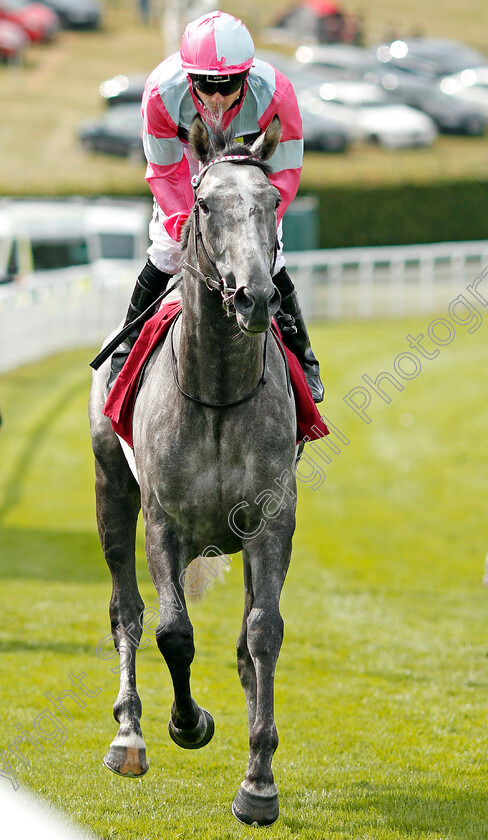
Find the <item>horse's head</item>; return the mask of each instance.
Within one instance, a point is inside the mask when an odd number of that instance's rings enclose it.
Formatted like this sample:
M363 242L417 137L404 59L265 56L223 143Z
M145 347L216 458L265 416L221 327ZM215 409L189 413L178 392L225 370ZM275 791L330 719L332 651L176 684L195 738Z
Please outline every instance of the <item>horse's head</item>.
M195 244L195 255L201 269L211 286L212 280L221 285L223 296L234 303L238 326L247 335L258 334L268 329L272 318L280 306L280 296L272 280L277 244L277 228L276 211L280 201L280 194L268 178L269 170L265 162L273 155L281 136L281 124L276 116L266 131L249 147L228 140L221 131L211 139L207 128L200 117L196 115L190 128L189 141L193 154L204 166L195 182L195 203L191 225L186 234Z

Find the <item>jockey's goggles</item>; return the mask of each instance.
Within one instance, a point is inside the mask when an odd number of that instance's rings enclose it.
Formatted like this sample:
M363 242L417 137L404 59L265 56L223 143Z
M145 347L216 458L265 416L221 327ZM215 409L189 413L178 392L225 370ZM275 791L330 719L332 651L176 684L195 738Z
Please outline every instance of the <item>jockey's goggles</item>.
M189 74L192 82L197 91L210 96L218 92L223 96L227 96L239 90L245 80L247 75L247 71L239 73L223 76L201 75Z

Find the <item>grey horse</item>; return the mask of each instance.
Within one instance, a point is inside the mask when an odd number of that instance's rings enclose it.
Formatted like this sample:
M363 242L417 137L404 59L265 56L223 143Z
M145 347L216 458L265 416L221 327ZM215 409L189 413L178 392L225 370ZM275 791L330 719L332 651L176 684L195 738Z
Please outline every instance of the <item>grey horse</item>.
M145 370L133 414L133 447L139 485L129 468L118 439L102 409L107 397L108 361L94 375L89 409L96 474L97 521L101 543L113 580L110 614L114 644L120 655L120 689L112 711L120 728L104 760L108 768L124 776L142 776L148 768L140 723L142 706L136 689L135 652L141 638L144 609L135 574L135 538L137 517L142 506L148 566L160 599L156 641L170 671L175 693L169 723L169 735L180 747L192 749L207 745L215 730L212 716L195 702L190 691L190 668L194 655L193 630L186 607L184 573L191 561L211 546L226 554L242 551L245 594L243 622L237 644L238 672L247 703L250 753L246 773L232 806L235 817L245 824L269 825L277 819L280 809L271 764L278 740L274 719L274 672L284 633L278 602L290 560L295 521L295 472L296 416L284 358L269 329L281 299L272 281L276 236L276 210L281 196L268 177L266 161L274 154L282 130L277 117L250 148L229 141L222 132L210 135L203 121L195 116L189 134L190 148L203 165L195 189L195 203L183 236L182 313L164 343L156 349Z

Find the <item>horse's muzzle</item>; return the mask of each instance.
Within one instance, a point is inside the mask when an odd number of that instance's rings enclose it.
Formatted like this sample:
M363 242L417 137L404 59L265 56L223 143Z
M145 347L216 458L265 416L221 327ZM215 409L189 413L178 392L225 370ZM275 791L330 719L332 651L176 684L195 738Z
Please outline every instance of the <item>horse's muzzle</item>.
M258 333L266 331L270 326L272 317L278 311L281 301L281 296L276 287L269 285L265 288L254 289L244 286L239 287L234 296L234 305L236 310L239 327L248 333Z

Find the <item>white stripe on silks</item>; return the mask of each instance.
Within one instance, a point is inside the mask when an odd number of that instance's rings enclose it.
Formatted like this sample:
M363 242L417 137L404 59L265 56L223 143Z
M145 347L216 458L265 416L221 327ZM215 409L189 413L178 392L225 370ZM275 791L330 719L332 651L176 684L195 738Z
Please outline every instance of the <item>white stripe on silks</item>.
M280 142L274 154L267 162L274 173L288 169L296 169L302 167L303 157L303 140L292 140Z
M248 78L248 89L252 94L256 103L257 118L260 119L268 108L272 101L276 91L276 81L274 68L266 62L255 58L254 66L251 69Z
M183 156L183 150L181 142L178 137L170 138L157 138L144 131L143 140L144 150L146 158L149 163L161 165L170 165L181 162Z

